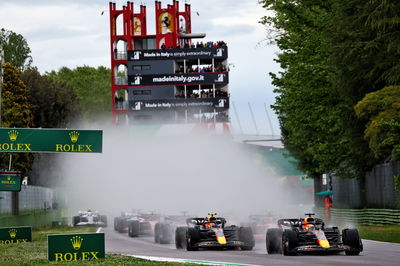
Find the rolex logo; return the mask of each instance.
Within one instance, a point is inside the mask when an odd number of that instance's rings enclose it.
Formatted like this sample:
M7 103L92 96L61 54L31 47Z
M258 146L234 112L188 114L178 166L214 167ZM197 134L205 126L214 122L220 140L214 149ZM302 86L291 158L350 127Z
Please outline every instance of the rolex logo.
M70 132L69 134L71 141L72 142L74 143L78 141L79 135L80 135L79 132L75 131Z
M11 141L16 141L19 134L20 133L16 130L9 130L8 133L9 137Z
M10 229L9 232L9 234L11 238L15 238L17 234L17 230L15 229Z
M7 176L7 180L10 181L11 180L11 176Z
M70 239L70 240L74 249L77 250L79 250L81 247L83 240L83 238L79 236L75 236Z

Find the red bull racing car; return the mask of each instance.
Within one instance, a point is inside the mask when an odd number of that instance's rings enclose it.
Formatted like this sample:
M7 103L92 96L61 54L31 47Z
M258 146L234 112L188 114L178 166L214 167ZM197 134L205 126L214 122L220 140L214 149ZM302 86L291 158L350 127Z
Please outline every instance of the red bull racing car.
M313 217L314 213L308 213L304 219L281 219L277 221L279 228L272 228L267 230L266 237L266 247L269 254L282 253L285 255L293 255L305 253L336 253L344 251L346 255L358 255L364 248L357 229L343 229L341 235L338 227L325 227L324 223L321 219Z
M175 234L176 249L181 249L185 247L189 251L193 251L203 248L234 249L239 248L243 250L252 250L255 244L253 234L250 227L240 227L233 225L225 227L226 221L223 217L215 217L216 213L209 213L207 218L191 218L187 219L187 227L177 227Z

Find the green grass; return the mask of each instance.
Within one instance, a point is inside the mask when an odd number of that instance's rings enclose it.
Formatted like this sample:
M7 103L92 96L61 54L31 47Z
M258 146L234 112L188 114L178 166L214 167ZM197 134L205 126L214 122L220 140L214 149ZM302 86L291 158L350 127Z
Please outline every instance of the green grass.
M106 254L106 258L95 261L84 262L80 261L62 262L51 262L47 260L47 234L61 234L84 233L94 232L96 228L89 228L81 227L77 228L69 227L56 228L44 229L32 232L32 243L27 243L13 244L0 246L0 266L25 265L57 265L61 264L68 265L140 265L155 265L157 266L166 265L170 266L177 265L181 266L186 265L194 265L192 264L157 262L149 261L137 258L130 257L114 254Z
M399 243L400 243L400 225L388 225L384 226L359 226L358 229L362 238L365 239L388 242Z

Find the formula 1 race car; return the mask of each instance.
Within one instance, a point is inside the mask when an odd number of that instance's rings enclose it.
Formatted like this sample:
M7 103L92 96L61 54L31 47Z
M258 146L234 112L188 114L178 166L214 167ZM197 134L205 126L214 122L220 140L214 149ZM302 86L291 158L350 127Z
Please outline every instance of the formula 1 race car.
M120 216L114 218L114 230L118 231L119 233L123 233L128 231L128 219L129 219L138 215L135 213L126 212L122 212Z
M72 222L73 226L94 226L107 227L107 216L98 214L98 211L91 211L90 209L87 211L80 211L78 212L79 216L73 216Z
M187 227L177 227L175 234L175 242L177 250L185 247L189 251L194 251L200 248L210 248L235 249L240 247L243 250L250 250L254 248L255 243L252 231L250 227L240 227L233 225L225 227L226 221L223 217L215 217L216 213L209 213L207 218L187 218Z
M177 227L181 227L186 225L186 222L187 216L177 215L169 215L171 216L167 216L163 217L162 221L159 222L155 224L154 233L154 239L156 243L165 244L169 244L173 242L174 240L174 234Z
M279 228L272 228L267 230L266 239L266 246L268 254L281 253L285 255L293 255L305 253L336 253L344 251L346 255L358 255L364 248L357 229L343 229L341 235L338 227L329 227L325 228L323 220L313 217L314 213L307 213L305 219L281 219L277 221Z
M274 227L276 223L276 221L275 217L271 214L266 215L260 214L256 214L258 215L249 215L248 220L247 222L242 224L242 226L247 226L251 227L254 235L254 238L259 241L261 240L264 241L266 232L268 228Z
M141 213L128 219L127 221L128 229L128 235L131 237L137 237L141 235L152 235L154 232L154 228L155 224L159 221L160 217L160 215L152 213L148 214Z

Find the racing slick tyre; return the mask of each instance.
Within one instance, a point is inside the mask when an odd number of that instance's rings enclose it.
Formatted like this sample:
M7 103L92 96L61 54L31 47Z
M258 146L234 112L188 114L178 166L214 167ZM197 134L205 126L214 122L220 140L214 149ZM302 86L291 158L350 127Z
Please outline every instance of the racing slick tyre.
M129 222L128 231L128 235L131 237L137 237L139 236L140 226L139 221L135 220Z
M298 246L298 242L297 233L294 231L289 229L285 229L283 232L282 239L282 244L283 254L286 256L296 255L298 253L296 252L290 251L294 248Z
M272 229L268 229L266 235L266 247L268 254L281 254L282 252L282 230L278 228L270 228Z
M160 243L160 225L161 224L157 223L155 225L154 233L154 237L155 243Z
M76 226L80 221L80 216L73 216L73 222L72 220L73 226Z
M363 248L361 240L359 236L359 233L357 229L344 229L342 232L342 238L343 244L348 246L353 250L346 250L345 253L347 255L359 255Z
M251 227L240 227L239 232L239 237L240 241L244 242L244 246L241 247L242 250L252 250L255 244L254 236L252 231Z
M116 231L120 231L118 230L119 222L119 217L115 217L114 220L114 230Z
M187 228L185 227L177 227L175 231L175 243L176 249L183 249L185 244L185 240Z
M103 227L107 227L108 223L107 222L107 216L103 215L101 216L100 217L100 221L104 224Z
M171 238L172 238L171 234L172 230L171 226L168 224L163 224L160 228L159 232L160 234L159 240L160 244L170 244L171 242Z
M189 251L194 251L198 250L198 247L194 247L194 245L201 241L200 233L198 229L194 228L188 228L186 232L186 249Z

